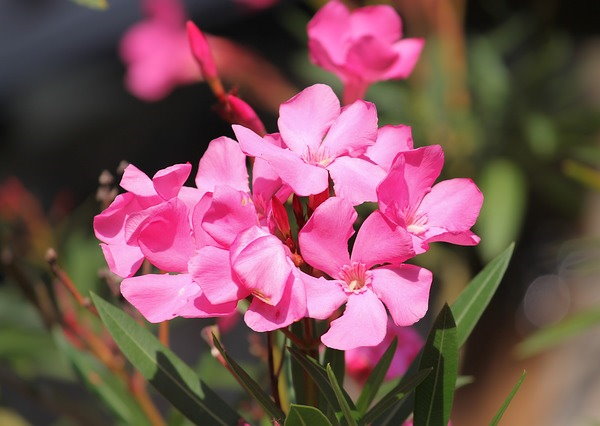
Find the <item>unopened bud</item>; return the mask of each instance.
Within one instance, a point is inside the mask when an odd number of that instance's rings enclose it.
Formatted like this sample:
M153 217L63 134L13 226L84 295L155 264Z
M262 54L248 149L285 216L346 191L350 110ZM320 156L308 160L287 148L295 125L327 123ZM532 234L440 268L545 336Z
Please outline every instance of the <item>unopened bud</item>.
M214 79L218 79L217 69L206 37L202 31L191 21L187 21L187 33L192 53L194 57L200 66L203 76L207 80Z
M256 133L262 136L266 134L265 126L251 106L238 97L228 93L227 98L230 118L229 121L233 124L239 124L252 130Z

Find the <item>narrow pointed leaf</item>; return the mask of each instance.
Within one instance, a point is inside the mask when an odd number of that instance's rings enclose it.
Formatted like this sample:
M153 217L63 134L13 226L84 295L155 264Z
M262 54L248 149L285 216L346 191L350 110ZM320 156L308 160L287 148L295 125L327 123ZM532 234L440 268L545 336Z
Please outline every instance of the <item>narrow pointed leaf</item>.
M449 421L453 400L458 369L458 356L457 329L450 307L446 304L442 309L435 322L423 350L419 365L419 369L432 368L432 373L415 389L414 426L446 426Z
M344 351L333 349L326 346L324 353L323 361L323 365L330 364L339 384L343 387L345 371L345 355Z
M248 375L243 368L228 355L214 334L213 335L213 341L217 349L226 361L232 372L238 379L247 392L261 405L270 416L281 424L285 418L285 415L282 410L278 407L267 393L265 393L261 386Z
M327 418L321 411L314 407L302 405L291 404L289 413L285 421L284 426L332 426L331 422Z
M461 293L455 302L452 306L452 311L458 329L457 338L459 348L465 343L473 329L498 287L503 277L514 249L514 242L492 261L486 265ZM388 416L380 425L390 425L395 426L401 424L405 421L412 411L411 404L403 403L397 408L395 413ZM419 355L408 368L407 375L417 371ZM410 397L408 401L412 401Z
M517 346L517 354L523 358L535 355L549 348L559 344L569 338L585 331L590 328L600 324L600 308L594 308L576 314L556 324L540 330L532 334Z
M393 408L403 402L414 390L431 372L433 368L427 368L408 378L405 376L398 385L397 385L372 407L364 416L361 420L361 424L369 424L387 413Z
M189 419L196 424L227 425L236 424L241 420L241 416L225 402L211 389L199 379L195 372L170 350L162 345L156 337L123 311L95 294L91 293L92 299L104 324L124 355L159 392Z
M349 426L358 426L354 418L350 407L341 388L333 371L330 364L327 364L326 369L327 375L330 383L334 391L336 397L340 406L343 416Z
M327 401L335 411L340 411L341 408L339 404L333 388L329 380L327 372L317 361L306 355L299 350L293 347L288 347L290 354L311 377L315 382L319 388L319 389ZM348 405L350 406L351 410L357 410L351 399L342 388L342 392Z
M519 379L510 392L503 404L490 423L490 426L494 426L498 425L498 424L509 405L525 379L527 374L524 370Z
M377 394L381 385L390 366L397 348L397 337L392 342L375 367L372 371L363 387L363 389L356 404L358 412L362 415L367 411L371 403Z
M457 327L457 339L459 347L463 345L479 320L483 312L487 307L490 301L502 279L507 268L514 249L514 243L513 243L493 260L484 267L480 272L461 293L452 306L452 311Z

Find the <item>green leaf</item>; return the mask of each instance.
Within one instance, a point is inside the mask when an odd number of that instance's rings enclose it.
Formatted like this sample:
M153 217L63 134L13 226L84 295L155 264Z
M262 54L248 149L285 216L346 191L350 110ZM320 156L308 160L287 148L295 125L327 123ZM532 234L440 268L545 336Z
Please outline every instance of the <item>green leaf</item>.
M367 411L371 403L377 394L391 363L397 348L397 338L394 338L386 351L376 365L365 384L356 404L358 412L362 415Z
M100 10L104 10L108 9L109 5L107 1L108 0L70 0L80 5L90 8Z
M458 376L456 381L455 388L458 389L474 382L475 380L474 376L465 376L461 375L459 376Z
M483 270L479 273L461 293L452 306L452 313L457 326L457 336L458 346L460 347L464 344L486 308L499 285L503 277L506 270L514 249L514 243L513 243L493 260L485 266Z
M140 325L127 314L95 294L90 294L104 324L125 356L160 393L186 416L192 421L198 424L224 425L237 424L241 416L221 399L217 394L198 378L194 371L170 350L162 345L154 335Z
M330 383L332 387L341 409L344 418L349 426L358 426L352 414L351 409L333 371L330 364L327 364L326 369L327 375Z
M314 407L302 405L291 404L290 411L283 426L331 426L331 423L321 411Z
M435 322L424 347L419 366L420 369L433 368L432 373L415 389L414 426L446 426L449 420L452 406L458 369L458 355L457 328L450 307L445 304Z
M518 345L516 349L517 353L520 357L527 357L535 355L553 346L560 344L565 340L586 330L594 326L600 325L600 308L594 308L576 314L556 324L538 331L530 336Z
M319 363L296 348L292 347L287 347L293 359L297 361L300 365L311 377L315 382L326 400L336 412L341 410L334 390L330 382L326 369L322 367ZM356 409L352 401L342 388L342 391L348 405L354 410Z
M484 268L469 284L461 293L452 306L452 311L457 327L457 339L459 348L465 343L477 322L486 308L495 292L503 277L514 249L514 242L507 249L484 267ZM396 425L401 424L408 416L412 410L406 404L402 404L383 424ZM417 371L418 356L408 369L407 374Z
M226 352L214 334L213 335L213 341L216 348L221 354L230 368L232 373L237 377L240 383L244 388L265 410L275 420L280 423L284 422L285 415L281 409L276 405L268 394L264 392L260 385L249 376Z
M86 353L80 351L67 341L63 333L60 329L54 329L52 333L56 343L64 355L68 358L76 372L90 390L98 395L113 412L127 424L144 425L150 424L143 412L122 381L121 381L94 358Z
M527 198L526 191L527 183L522 171L512 161L505 159L497 159L486 165L478 182L485 197L484 203L477 224L477 230L482 238L478 248L484 260L488 261L498 254L512 241L517 240L524 216Z
M519 379L510 392L503 404L490 423L490 426L495 426L498 424L509 405L525 379L527 374L524 370Z
M431 372L433 368L427 368L410 377L404 376L398 385L397 385L378 401L364 416L361 420L361 424L365 423L369 424L390 411L393 408L404 401L410 394Z
M343 386L344 381L345 369L345 355L344 351L334 349L326 347L324 352L323 361L323 365L331 364L332 368L340 386Z

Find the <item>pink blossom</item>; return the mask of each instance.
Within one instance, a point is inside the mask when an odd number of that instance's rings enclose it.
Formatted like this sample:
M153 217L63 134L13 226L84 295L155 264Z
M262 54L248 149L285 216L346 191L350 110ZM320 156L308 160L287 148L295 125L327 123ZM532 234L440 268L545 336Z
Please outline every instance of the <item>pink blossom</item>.
M387 331L384 339L379 345L368 347L360 347L346 351L345 354L346 368L349 375L360 382L366 381L373 369L379 361L395 337L398 339L397 348L392 359L390 366L385 376L385 380L391 380L402 376L406 371L419 352L423 345L423 340L417 332L411 327L400 327L388 321Z
M143 0L143 7L146 18L130 28L121 41L120 46L120 54L127 67L127 74L125 80L127 89L133 94L141 99L149 101L155 101L167 96L175 86L201 81L201 73L191 53L186 32L184 7L179 0Z
M476 221L483 202L483 195L472 180L463 178L446 180L433 185L442 170L444 160L442 149L438 144L400 153L395 159L386 178L382 181L377 190L379 209L388 219L409 232L413 240L413 248L417 254L427 251L429 242L441 241L463 245L476 245L481 240L470 229Z
M308 316L319 319L327 318L346 301L346 309L341 317L331 322L330 329L320 339L327 346L337 349L346 350L364 346L373 346L382 343L386 333L387 315L384 304L388 309L395 324L401 326L411 325L424 316L428 306L428 296L433 274L424 268L401 263L414 255L410 236L401 228L393 224L377 211L371 214L364 222L358 232L351 255L348 252L348 241L354 232L353 227L357 214L349 202L342 198L336 197L329 199L318 207L298 235L302 255L307 263L330 276L334 280L320 280L306 283L307 305Z
M392 79L405 79L410 75L419 57L425 41L419 38L402 38L401 19L392 7L384 5L361 7L350 12L340 0L332 0L317 12L308 25L309 49L312 62L337 75L345 85L344 99L346 104L363 97L369 85L375 82Z
M265 160L287 185L291 187L296 194L303 196L321 193L328 188L330 175L333 181L336 195L347 199L355 205L368 201L376 201L375 188L385 175L385 170L362 155L375 143L377 136L377 113L374 105L364 101L357 101L346 107L340 109L339 101L329 86L318 84L305 89L280 106L278 125L283 144L281 147L263 142L260 137L253 132L241 126L232 126L243 151L248 155Z

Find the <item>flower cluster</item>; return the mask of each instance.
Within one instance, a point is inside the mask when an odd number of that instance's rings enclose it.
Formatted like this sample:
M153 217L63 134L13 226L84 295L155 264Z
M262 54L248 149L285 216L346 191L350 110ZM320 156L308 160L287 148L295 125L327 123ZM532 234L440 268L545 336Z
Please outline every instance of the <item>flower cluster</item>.
M381 344L388 333L388 315L396 326L410 326L427 312L432 272L404 262L428 249L431 242L442 241L465 245L476 245L480 239L470 231L479 213L483 196L470 179L453 179L434 184L444 164L441 146L414 148L409 126L385 126L378 129L376 107L360 99L342 108L335 93L326 85L313 85L280 106L278 125L279 132L262 136L245 127L233 125L236 141L225 136L212 141L199 163L194 187L184 186L193 168L189 163L170 166L150 178L132 165L126 168L120 184L125 191L93 221L95 229L111 271L122 277L121 293L152 323L177 317L217 317L232 314L242 299L250 302L243 319L255 331L270 331L283 328L305 317L330 321L328 331L320 337L325 346L345 350ZM354 207L365 202L377 203L378 208L365 219L355 233L359 216ZM164 273L136 275L144 260ZM247 157L251 157L251 180L247 168ZM285 207L292 198L292 208Z

